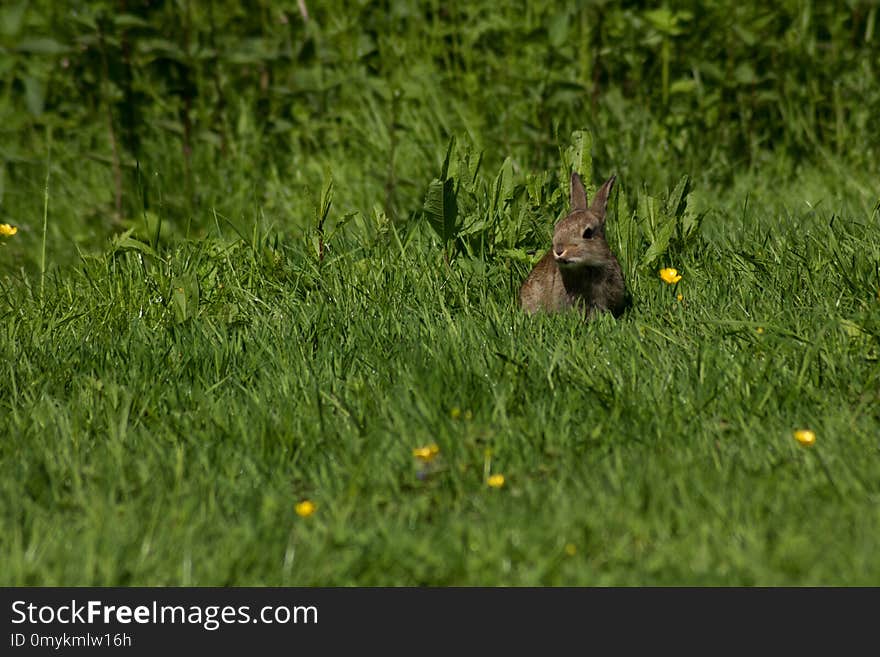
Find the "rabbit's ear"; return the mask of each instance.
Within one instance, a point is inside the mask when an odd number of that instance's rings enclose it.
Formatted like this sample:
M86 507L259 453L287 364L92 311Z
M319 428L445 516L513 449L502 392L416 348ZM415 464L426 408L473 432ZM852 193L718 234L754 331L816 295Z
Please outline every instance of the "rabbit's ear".
M596 216L604 220L608 200L611 190L616 179L616 175L612 175L599 189L594 196L590 209Z
M587 202L585 189L579 176L575 171L571 175L571 186L570 190L571 206L571 211L583 210L587 210Z

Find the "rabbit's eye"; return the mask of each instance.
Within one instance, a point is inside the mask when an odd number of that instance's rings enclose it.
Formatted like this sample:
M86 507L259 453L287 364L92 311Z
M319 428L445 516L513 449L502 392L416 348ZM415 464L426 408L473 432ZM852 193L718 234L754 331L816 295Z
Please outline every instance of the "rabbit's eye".
M583 238L586 239L590 239L594 236L594 232L593 228L589 227L587 228L586 228L583 234Z

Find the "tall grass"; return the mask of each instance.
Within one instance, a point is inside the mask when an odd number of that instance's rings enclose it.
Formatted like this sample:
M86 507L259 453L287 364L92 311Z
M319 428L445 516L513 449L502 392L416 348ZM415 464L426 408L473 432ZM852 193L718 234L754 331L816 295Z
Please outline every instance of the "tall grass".
M390 3L309 3L308 20L291 8L263 0L246 10L235 3L147 3L98 0L74 8L46 2L12 2L0 10L0 45L6 53L0 104L5 213L19 223L29 221L48 126L56 132L55 169L67 177L58 193L90 198L76 217L56 219L72 229L50 235L61 252L69 239L89 249L125 227L144 227L144 206L172 232L199 235L214 225L208 206L246 214L226 217L248 230L255 209L282 198L269 188L277 181L291 190L279 210L296 228L304 229L313 207L308 193L319 194L331 170L337 182L337 207L401 224L420 211L430 179L437 174L450 136L482 156L484 167L495 173L508 157L514 172L538 173L559 166L559 148L575 130L591 129L598 172L613 169L624 179L665 190L688 172L699 186L727 184L741 171L779 159L824 161L829 154L876 172L877 139L869 121L878 113L876 9L870 2L831 3L789 2L770 9L739 3L676 2L666 8L555 3L471 3L446 5L420 0Z

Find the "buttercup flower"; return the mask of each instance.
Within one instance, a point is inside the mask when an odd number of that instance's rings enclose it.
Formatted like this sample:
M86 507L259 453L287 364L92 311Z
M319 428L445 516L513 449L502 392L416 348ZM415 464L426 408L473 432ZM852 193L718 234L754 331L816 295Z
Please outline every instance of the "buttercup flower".
M675 268L665 268L660 270L659 271L659 276L668 284L672 284L676 283L680 281L682 277Z
M0 236L11 236L15 235L18 231L18 227L3 223L4 224L0 224Z
M677 296L677 299L680 303L683 299L683 294L679 293Z
M499 488L504 487L505 479L503 474L494 474L489 476L487 480L487 486L494 488Z
M432 461L440 452L440 447L435 443L426 446L415 448L413 451L413 456L425 463Z
M815 443L816 439L816 434L811 430L804 429L800 430L796 430L794 433L794 437L802 446L809 447Z
M315 513L316 509L316 505L310 500L304 500L295 505L295 511L298 516L305 518L310 516Z
M564 550L567 555L572 557L576 555L577 551L577 546L573 543L570 542L565 545Z

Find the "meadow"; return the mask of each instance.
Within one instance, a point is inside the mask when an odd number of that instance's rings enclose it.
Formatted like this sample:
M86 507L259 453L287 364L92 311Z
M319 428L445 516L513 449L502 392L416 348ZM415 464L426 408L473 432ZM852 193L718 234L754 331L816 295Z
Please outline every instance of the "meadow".
M387 2L383 3L188 3L11 3L0 10L0 224L9 225L0 242L0 585L448 586L876 585L880 580L880 139L870 128L880 109L876 7L869 3L785 2L773 10L742 3L673 2L660 9L638 4ZM608 219L609 241L621 262L633 302L626 314L585 323L577 313L527 316L517 307L518 286L549 245L553 223L568 210L567 175L576 169L592 187L616 172ZM682 278L669 284L657 272L672 267Z

